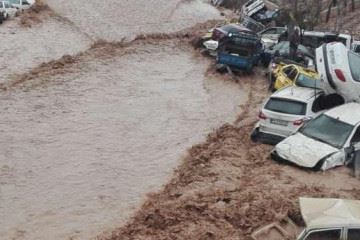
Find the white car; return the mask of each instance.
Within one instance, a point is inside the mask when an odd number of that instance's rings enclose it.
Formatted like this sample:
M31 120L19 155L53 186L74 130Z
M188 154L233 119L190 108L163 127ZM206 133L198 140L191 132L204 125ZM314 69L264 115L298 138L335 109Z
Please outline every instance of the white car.
M294 134L277 144L271 154L272 159L280 161L286 161L305 168L312 168L316 170L324 170L350 163L353 146L360 142L360 104L356 103L348 103L332 109L320 115L306 124Z
M324 111L323 100L324 92L319 89L306 88L293 86L290 86L279 90L271 95L269 99L266 100L258 116L259 120L254 129L251 135L251 139L256 142L259 141L271 144L275 144L294 133L308 120L315 117Z
M10 17L15 17L17 12L17 9L11 5L8 1L0 1L0 9L2 9L3 10L5 19L8 19Z
M339 42L343 44L349 49L351 49L351 44L353 40L351 35L347 34L341 34L330 32L326 32L312 31L302 30L301 36L302 42L303 45L308 46L313 48L317 48L321 46L324 43Z
M302 216L306 226L305 228L297 239L300 240L319 240L323 239L330 240L356 240L360 239L360 200L334 199L300 198L300 208Z
M355 101L360 102L360 55L348 49L342 43L330 43L316 49L316 64L320 77L321 83L321 87L325 90L327 94L339 94L347 102Z
M302 228L288 218L283 219L265 226L255 231L251 236L253 240L267 240L272 239L283 240L287 239L308 240L360 240L360 201L358 200L339 199L329 198L313 198L301 197L299 200L300 206L300 210L305 226L299 235L298 231Z
M20 10L25 10L31 7L31 6L34 2L33 1L23 0L9 0L10 4L16 8Z

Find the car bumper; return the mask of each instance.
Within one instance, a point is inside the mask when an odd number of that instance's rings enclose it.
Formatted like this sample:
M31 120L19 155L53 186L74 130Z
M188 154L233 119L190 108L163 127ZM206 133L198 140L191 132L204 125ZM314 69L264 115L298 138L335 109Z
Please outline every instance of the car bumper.
M262 143L271 145L275 145L285 139L285 137L274 134L262 132L257 128L255 129L254 129L251 137L253 141L261 142Z

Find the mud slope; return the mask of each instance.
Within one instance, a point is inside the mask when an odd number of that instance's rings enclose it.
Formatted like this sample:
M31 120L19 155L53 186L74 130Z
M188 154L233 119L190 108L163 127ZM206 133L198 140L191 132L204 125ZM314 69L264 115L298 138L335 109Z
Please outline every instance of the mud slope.
M218 239L245 240L254 229L288 215L299 224L302 224L297 202L299 196L360 198L358 181L352 178L346 168L339 168L323 174L303 171L294 167L280 165L271 161L268 156L271 147L263 145L257 145L249 142L249 134L256 118L256 110L259 104L266 95L266 83L262 76L255 76L249 77L241 77L240 82L247 81L247 86L249 90L249 100L244 106L242 113L234 125L226 124L209 135L206 142L192 147L170 182L159 192L148 196L150 197L127 225L98 239L115 240L128 240L132 239L141 240L154 240L198 239L203 240Z
M47 0L49 6L62 16L69 20L82 31L96 39L103 39L109 41L119 41L124 38L130 40L140 33L166 33L178 31L183 28L191 26L199 22L204 22L210 19L219 18L220 16L217 10L201 0L137 0L133 1L123 0L109 0L105 2L102 1L90 0L65 1L61 0Z
M158 190L162 184L168 180L186 148L204 139L207 133L225 122L233 121L241 103L246 100L246 95L238 84L215 77L204 77L209 62L194 57L192 49L178 40L157 40L155 44L139 41L127 47L115 44L99 44L83 54L40 67L35 78L16 86L10 91L0 91L0 123L1 127L0 150L0 240L24 239L29 240L48 240L89 239L108 229L113 229L125 222L135 207L139 207L147 192Z

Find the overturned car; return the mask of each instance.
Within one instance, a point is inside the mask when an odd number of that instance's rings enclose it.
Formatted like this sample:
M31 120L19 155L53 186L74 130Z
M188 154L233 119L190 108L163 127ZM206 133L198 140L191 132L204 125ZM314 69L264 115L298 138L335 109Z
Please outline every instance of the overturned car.
M354 146L360 142L360 104L356 103L348 103L332 109L320 115L303 126L294 134L277 144L271 154L272 159L282 162L288 162L306 168L312 168L315 170L326 170L334 167L349 164L352 160L351 155L353 152Z

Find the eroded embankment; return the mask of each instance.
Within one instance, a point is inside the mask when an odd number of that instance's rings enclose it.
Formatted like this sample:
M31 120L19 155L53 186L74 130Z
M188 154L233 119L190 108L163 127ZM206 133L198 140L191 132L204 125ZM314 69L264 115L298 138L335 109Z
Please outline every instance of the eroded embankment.
M256 115L259 105L267 94L267 84L264 78L256 74L252 76L243 76L238 80L249 89L249 98L235 124L226 124L210 134L205 142L191 148L182 163L177 169L173 178L161 192L150 194L140 210L136 212L129 223L100 239L115 240L138 239L246 239L253 230L263 225L282 218L288 216L301 225L302 223L298 205L298 197L303 196L360 198L359 188L347 171L337 169L329 175L325 174L309 172L292 167L279 165L269 159L270 146L253 144L248 137L256 119ZM334 183L333 173L340 175L341 179ZM305 181L308 177L314 181Z

